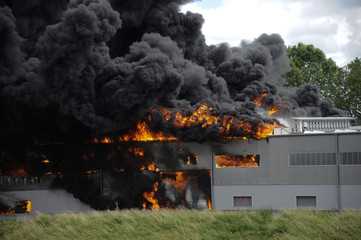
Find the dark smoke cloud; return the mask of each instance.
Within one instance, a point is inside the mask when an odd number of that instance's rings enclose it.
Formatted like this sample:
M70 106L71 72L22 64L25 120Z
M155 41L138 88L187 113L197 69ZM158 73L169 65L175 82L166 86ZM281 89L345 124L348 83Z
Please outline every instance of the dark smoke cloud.
M6 84L2 81L5 81L5 76L9 77L14 74L16 70L19 66L22 60L22 53L20 49L21 38L16 31L15 18L12 13L10 8L6 7L0 9L0 42L1 46L0 53L0 67L2 78L1 83Z
M30 56L34 54L35 44L40 35L44 32L46 26L56 23L60 20L63 12L67 9L69 0L55 0L51 1L43 0L26 1L18 0L0 0L0 7L7 6L11 8L12 12L16 17L16 29L19 34L22 38L26 39L22 45L22 51L26 54Z
M268 105L283 103L283 109L278 115L297 116L333 116L342 115L341 111L334 108L331 101L322 97L314 86L306 85L296 89L284 89L281 75L290 69L282 38L276 34L264 34L250 43L242 42L241 47L233 48L224 43L217 46L207 46L201 31L203 20L201 15L193 13L180 13L179 6L189 1L179 0L166 1L162 0L144 1L67 0L49 1L38 0L23 4L19 0L0 1L1 61L0 91L1 131L3 137L20 136L32 138L79 135L90 135L115 132L129 128L139 119L146 119L150 109L165 107L173 113L179 111L189 116L196 108L205 103L212 107L216 117L230 115L240 120L249 121L255 126L268 121L257 113L258 109L251 101L264 93L268 94L266 100ZM160 119L150 124L155 130L166 130L185 140L192 141L201 141L218 136L216 125L202 130L198 127L191 129L176 129Z

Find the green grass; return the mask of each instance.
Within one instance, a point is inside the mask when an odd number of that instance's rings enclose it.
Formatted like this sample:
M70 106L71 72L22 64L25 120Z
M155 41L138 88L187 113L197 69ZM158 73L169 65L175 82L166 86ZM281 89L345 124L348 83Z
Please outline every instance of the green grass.
M128 210L122 211L95 212L85 213L65 213L53 215L40 214L34 218L23 222L8 221L0 222L0 239L122 239L197 239L328 239L361 239L361 211L345 211L337 213L301 210L283 210L274 215L269 210L251 211L205 211L185 210L149 211Z

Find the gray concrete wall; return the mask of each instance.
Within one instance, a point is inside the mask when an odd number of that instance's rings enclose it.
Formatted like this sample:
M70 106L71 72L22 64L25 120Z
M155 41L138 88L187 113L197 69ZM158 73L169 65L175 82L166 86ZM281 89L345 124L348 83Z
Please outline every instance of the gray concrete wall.
M285 209L296 209L296 196L316 196L316 208L311 208L311 209L334 210L338 209L337 198L337 186L333 185L240 185L238 186L214 186L213 189L214 199L212 205L212 209L219 210L228 210L251 209L270 209L274 210ZM238 208L233 205L233 196L252 196L252 208ZM361 205L354 204L354 208L360 208ZM350 206L349 203L345 203L345 207Z
M301 184L305 185L312 184L325 185L329 184L332 185L337 184L337 166L289 166L289 153L315 153L319 152L328 153L337 152L337 139L335 134L311 135L303 135L299 135L270 137L269 141L264 140L256 141L236 141L226 144L214 143L214 156L220 154L238 155L249 154L260 154L260 166L251 168L216 168L214 159L213 164L214 172L213 179L214 185L219 186L224 186L248 184ZM340 184L361 184L361 165L356 166L340 166ZM345 135L339 135L339 151L361 151L361 134L347 134Z
M341 199L341 205L342 209L361 209L361 185L341 185L340 189Z
M337 153L337 137L339 152L361 152L361 134L351 134L291 135L270 137L269 140L251 141L235 141L226 144L214 143L213 162L213 209L238 209L233 207L233 196L253 196L253 209L266 208L275 209L296 207L296 196L317 196L317 209L332 210L338 209L338 189L340 190L341 208L361 209L361 165L343 165L339 166L340 187L337 186L338 171L337 165L329 166L289 166L289 153ZM215 168L215 156L220 154L237 155L260 154L260 167Z

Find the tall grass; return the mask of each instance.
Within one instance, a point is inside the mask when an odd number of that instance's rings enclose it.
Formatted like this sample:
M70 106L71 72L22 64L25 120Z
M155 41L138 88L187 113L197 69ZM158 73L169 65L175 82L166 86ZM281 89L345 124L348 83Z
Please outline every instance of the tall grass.
M274 215L269 210L251 211L233 211L229 212L219 211L172 210L160 211L149 211L128 210L124 211L95 212L85 213L64 213L53 215L46 215L40 214L35 218L22 222L8 221L0 223L0 239L7 239L127 239L236 239L361 239L361 211L344 211L340 213L320 212L315 212L304 210L283 210Z

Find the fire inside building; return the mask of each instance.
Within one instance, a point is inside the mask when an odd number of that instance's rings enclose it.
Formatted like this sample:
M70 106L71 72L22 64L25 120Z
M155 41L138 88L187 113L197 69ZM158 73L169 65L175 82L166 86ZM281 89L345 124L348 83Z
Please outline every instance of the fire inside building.
M232 47L225 43L208 46L201 31L204 20L200 14L181 11L181 6L189 0L118 1L112 0L38 0L28 1L0 0L0 212L4 214L42 212L81 211L115 209L176 209L182 206L199 209L274 209L304 207L329 210L361 207L361 135L345 112L335 107L331 99L323 96L317 87L309 83L290 88L285 86L284 75L291 70L284 41L279 34L263 34L251 42L242 41L239 47Z
M16 146L10 155L22 161L2 161L0 183L3 201L9 203L2 206L1 213L30 212L29 203L31 202L33 211L52 212L69 210L78 211L85 211L91 208L99 209L132 208L157 210L177 208L183 206L191 208L232 210L237 209L275 209L304 207L314 209L334 210L339 209L357 209L361 207L361 133L350 126L351 118L340 117L336 118L294 118L291 128L273 128L274 134L258 139L224 139L220 141L207 141L203 143L183 142L161 133L156 134L138 124L138 128L133 135L124 135L116 139L108 137L78 144L74 150L74 143L42 143L31 146Z

